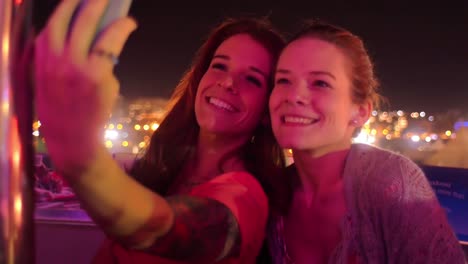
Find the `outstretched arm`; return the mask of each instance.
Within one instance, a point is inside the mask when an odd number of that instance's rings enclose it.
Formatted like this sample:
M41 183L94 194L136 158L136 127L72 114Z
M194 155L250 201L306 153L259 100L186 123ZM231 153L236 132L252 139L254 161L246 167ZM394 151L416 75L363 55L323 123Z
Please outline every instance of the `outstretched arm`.
M192 196L173 196L165 199L142 186L127 175L104 149L91 167L79 175L68 175L72 180L72 185L84 206L95 221L108 235L127 247L146 251L151 254L183 261L204 261L208 262L227 257L239 255L240 249L240 235L237 221L232 212L221 202L207 198Z

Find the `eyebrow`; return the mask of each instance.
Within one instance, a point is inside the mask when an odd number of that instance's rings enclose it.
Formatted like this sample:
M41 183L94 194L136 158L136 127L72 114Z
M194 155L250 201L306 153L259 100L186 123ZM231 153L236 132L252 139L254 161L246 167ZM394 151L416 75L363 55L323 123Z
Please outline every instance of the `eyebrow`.
M213 59L218 58L228 60L230 59L230 57L226 55L218 54L219 55L215 55L214 54Z
M326 75L335 80L336 80L336 77L332 74L330 72L324 71L311 71L307 73L310 75ZM278 73L285 74L289 74L292 73L288 70L284 69L279 69L275 72Z
M249 66L249 68L250 70L255 72L261 75L266 79L268 79L268 77L267 73L264 72L258 68L253 66ZM213 56L213 59L217 59L215 58L226 60L230 60L230 57L226 55L220 54Z
M250 65L249 69L260 74L261 75L266 79L268 79L267 74L259 69L255 67L251 66Z

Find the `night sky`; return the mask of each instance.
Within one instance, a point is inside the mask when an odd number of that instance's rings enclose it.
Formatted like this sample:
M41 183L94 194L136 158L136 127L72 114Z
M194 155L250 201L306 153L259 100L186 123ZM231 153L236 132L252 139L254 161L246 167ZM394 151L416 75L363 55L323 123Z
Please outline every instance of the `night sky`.
M347 28L363 38L374 60L383 95L389 99L391 108L397 110L437 112L457 108L468 112L468 0L441 1L437 4L426 1L386 1L382 4L377 1L279 1L275 4L268 1L176 1L134 0L131 13L139 23L139 29L130 37L115 72L121 81L121 94L126 97L155 96L168 97L182 75L189 66L193 56L211 28L227 17L243 15L269 15L275 26L287 33L297 29L302 19L317 17Z

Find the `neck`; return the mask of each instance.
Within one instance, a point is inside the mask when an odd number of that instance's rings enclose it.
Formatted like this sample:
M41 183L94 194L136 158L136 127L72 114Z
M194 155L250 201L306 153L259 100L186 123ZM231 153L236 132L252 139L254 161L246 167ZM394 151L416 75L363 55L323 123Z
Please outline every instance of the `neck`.
M299 175L300 185L299 189L303 192L316 195L327 191L341 181L346 160L350 145L346 147L324 154L318 156L306 151L294 151L293 157Z
M238 150L244 145L247 139L240 138L235 136L227 136L215 134L211 134L201 131L200 130L195 155L193 162L190 166L193 174L191 178L196 177L206 177L210 174L209 178L212 178L218 175L219 173L244 169L241 154ZM230 156L226 159L226 155ZM231 156L230 153L234 153Z

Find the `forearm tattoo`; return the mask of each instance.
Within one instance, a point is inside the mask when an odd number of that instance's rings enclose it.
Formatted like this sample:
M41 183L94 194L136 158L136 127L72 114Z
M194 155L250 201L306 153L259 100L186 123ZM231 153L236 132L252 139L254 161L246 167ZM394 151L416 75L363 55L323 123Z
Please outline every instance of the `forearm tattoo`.
M167 200L173 209L175 214L173 226L167 234L157 239L155 243L147 249L150 253L167 258L182 261L207 263L226 258L238 256L240 252L241 238L237 221L232 212L223 204L215 200L211 199L182 195L168 197Z

